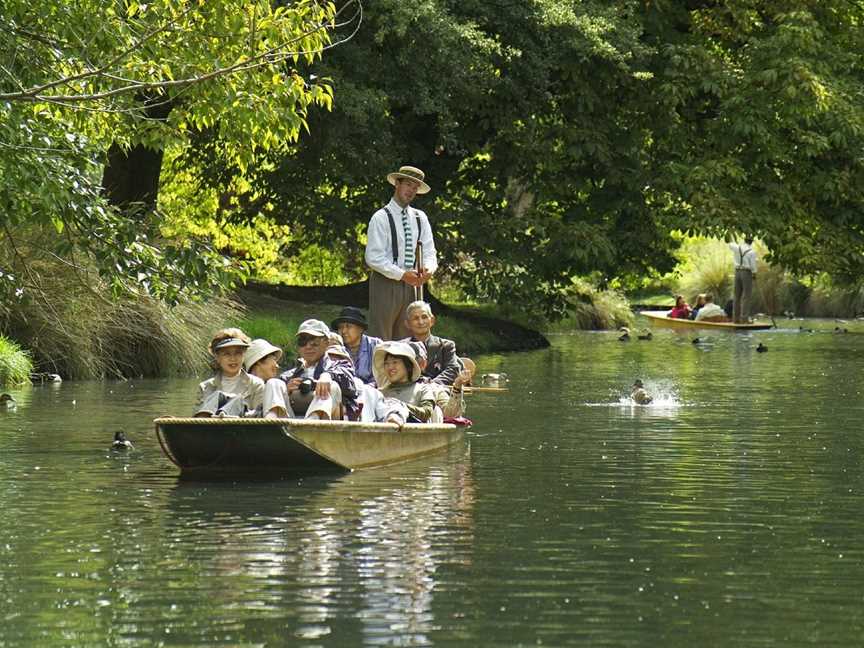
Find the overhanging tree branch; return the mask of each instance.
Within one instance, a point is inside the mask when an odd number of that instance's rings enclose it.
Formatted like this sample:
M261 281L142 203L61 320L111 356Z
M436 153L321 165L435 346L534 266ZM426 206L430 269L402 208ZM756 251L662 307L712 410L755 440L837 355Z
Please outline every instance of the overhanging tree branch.
M362 19L362 6L360 0L348 0L334 15L329 24L316 24L293 38L267 49L259 54L241 59L233 64L179 79L168 79L156 81L140 81L119 76L108 72L112 67L160 33L177 26L176 19L153 29L129 47L98 68L68 76L40 85L14 92L0 93L0 101L61 104L65 105L92 102L128 94L196 85L216 78L278 64L291 58L319 53L348 41L356 34ZM289 47L310 37L319 32L338 28L356 19L357 23L352 33L335 44L322 46L314 50L286 51ZM44 94L47 90L89 79L102 79L112 82L123 81L125 85L98 92L67 94ZM346 23L337 23L336 19L345 12L347 8L356 4L358 8ZM187 9L184 15L192 9Z

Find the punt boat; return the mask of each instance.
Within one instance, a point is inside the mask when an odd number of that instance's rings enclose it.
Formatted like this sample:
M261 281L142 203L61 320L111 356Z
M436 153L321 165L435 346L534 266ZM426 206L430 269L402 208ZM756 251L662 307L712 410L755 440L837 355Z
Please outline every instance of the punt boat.
M439 451L463 439L465 427L452 424L408 423L400 427L392 423L373 423L295 419L233 418L189 418L161 417L154 420L156 435L163 452L180 470L183 475L239 473L252 474L283 474L349 471L383 466L404 461Z
M695 321L687 319L671 318L667 316L668 311L640 311L640 314L648 318L652 325L665 326L675 328L705 328L735 330L763 330L772 328L774 324L767 322L738 323L730 322Z

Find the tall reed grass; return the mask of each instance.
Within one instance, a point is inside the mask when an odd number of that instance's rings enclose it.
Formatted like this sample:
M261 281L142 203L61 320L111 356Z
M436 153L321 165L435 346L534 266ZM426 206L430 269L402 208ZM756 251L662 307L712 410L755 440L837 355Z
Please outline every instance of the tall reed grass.
M631 325L634 320L634 315L626 298L619 292L612 290L600 290L595 287L586 279L578 278L573 280L568 299L568 314L562 321L554 323L544 323L544 329L554 332L578 329L587 330L595 330L612 329Z
M130 295L120 299L111 299L109 287L95 273L71 274L67 265L43 260L31 267L32 276L38 277L38 286L31 286L26 292L27 297L14 309L7 310L0 324L0 330L32 349L34 365L38 371L57 373L67 378L84 379L146 377L198 374L206 370L208 359L207 345L213 332L239 317L241 306L225 298L215 298L205 303L184 303L172 308L159 301L143 295Z

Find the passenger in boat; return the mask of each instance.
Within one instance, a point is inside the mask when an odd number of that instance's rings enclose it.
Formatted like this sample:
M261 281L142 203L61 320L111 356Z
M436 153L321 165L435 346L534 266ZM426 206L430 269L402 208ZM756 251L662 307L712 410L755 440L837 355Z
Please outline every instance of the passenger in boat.
M722 307L714 303L714 299L712 293L705 294L705 304L699 311L696 317L696 321L719 322L726 322L730 321Z
M265 384L261 411L258 413L267 418L283 418L288 417L286 401L287 397L287 390L285 382L278 378L280 372L279 361L283 355L282 350L263 339L254 339L244 354L244 365L248 373L261 379Z
M706 294L702 293L697 295L696 301L690 312L689 317L690 320L695 320L698 314L702 307L704 307L706 298Z
M331 328L341 335L345 346L349 353L354 366L355 375L366 383L375 383L372 369L372 359L374 348L382 342L381 338L367 335L368 324L363 313L359 308L348 306L343 308L338 317L332 321Z
M250 344L250 338L239 328L227 328L216 332L209 345L209 349L213 357L215 374L211 378L199 384L198 395L198 403L195 416L201 417L216 416L243 416L260 408L263 403L264 383L260 378L248 374L243 368L244 353Z
M463 387L470 384L474 372L464 367L459 373L452 386L431 382L427 383L434 390L436 403L441 410L444 417L453 418L463 416L465 412L465 403L463 395ZM427 363L427 354L425 345L418 341L407 342L412 347L419 366L422 372ZM474 365L473 361L466 359L470 365Z
M462 368L457 357L455 342L432 334L431 330L435 323L435 318L428 303L423 301L414 301L406 307L406 325L412 336L402 341L418 341L423 343L426 348L428 363L422 374L424 382L432 382L447 385L452 385Z
M635 379L630 396L633 402L640 405L645 405L649 404L653 401L653 397L645 390L641 379Z
M414 350L407 342L385 341L375 349L373 356L373 371L381 392L385 398L395 398L406 404L409 412L408 422L442 422L444 415L437 405L435 389L429 384L419 382L421 371Z
M359 410L353 365L348 361L339 361L328 354L330 330L324 322L314 319L308 319L301 324L296 335L299 356L298 363L294 369L284 372L279 378L285 382L288 395L287 408L289 416L299 416L303 414L308 418L341 419L343 414L350 420L356 420Z
M688 319L691 310L689 306L682 295L676 295L675 307L667 313L667 318Z

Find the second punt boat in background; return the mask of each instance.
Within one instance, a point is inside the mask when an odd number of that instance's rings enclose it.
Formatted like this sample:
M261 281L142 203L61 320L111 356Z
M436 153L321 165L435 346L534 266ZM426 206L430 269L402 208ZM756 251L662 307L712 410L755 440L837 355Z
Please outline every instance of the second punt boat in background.
M666 311L641 311L640 314L648 318L651 324L675 328L706 328L736 330L763 330L772 328L774 325L770 322L760 322L744 323L724 322L696 321L687 319L669 318Z

